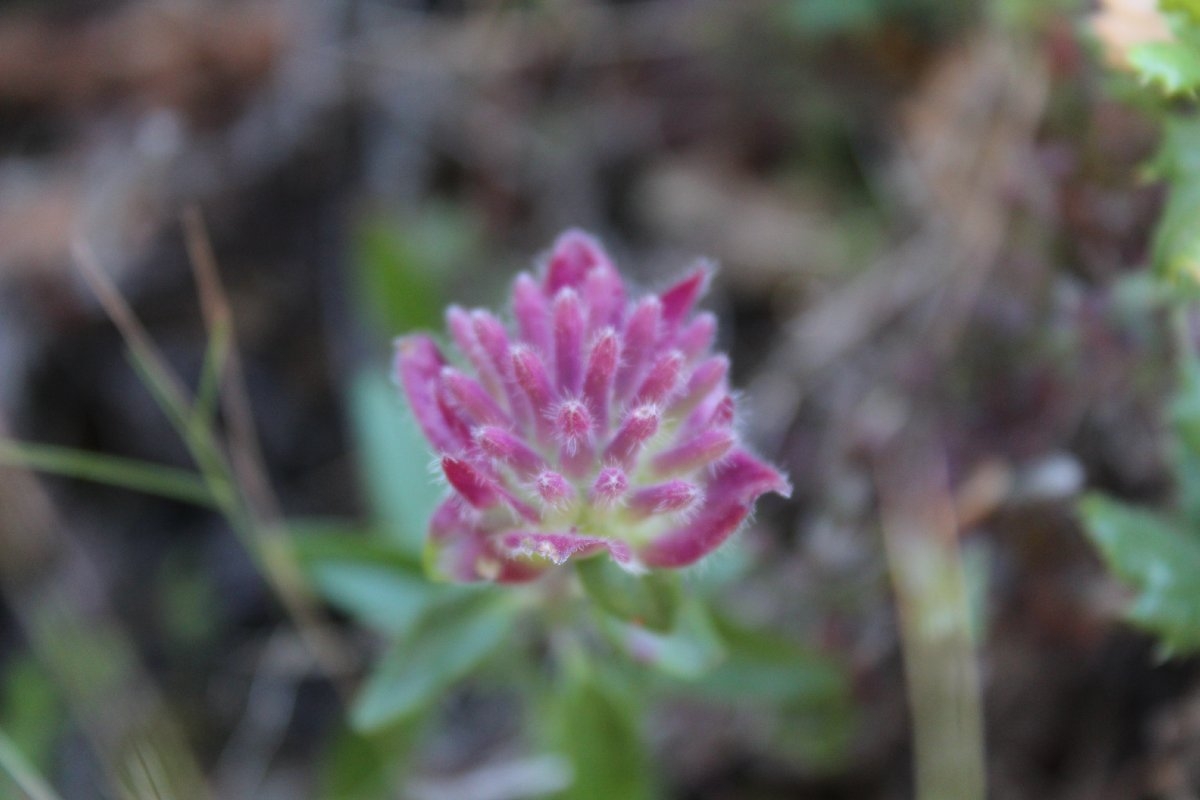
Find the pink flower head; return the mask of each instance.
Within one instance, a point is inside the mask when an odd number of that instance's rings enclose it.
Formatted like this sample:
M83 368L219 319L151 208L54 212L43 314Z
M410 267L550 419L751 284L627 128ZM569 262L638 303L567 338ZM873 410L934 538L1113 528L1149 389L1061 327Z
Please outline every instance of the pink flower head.
M742 448L734 429L734 401L727 383L728 359L711 353L716 324L712 314L692 312L708 281L711 268L703 263L662 293L631 300L621 276L597 242L586 234L570 230L559 237L539 277L519 274L512 293L513 329L485 310L448 309L449 335L462 356L460 367L451 365L428 335L411 335L397 340L396 376L427 439L433 446L451 493L432 515L428 551L435 572L452 580L514 582L532 579L551 566L605 552L628 571L689 566L722 544L743 523L760 494L791 493L783 475Z

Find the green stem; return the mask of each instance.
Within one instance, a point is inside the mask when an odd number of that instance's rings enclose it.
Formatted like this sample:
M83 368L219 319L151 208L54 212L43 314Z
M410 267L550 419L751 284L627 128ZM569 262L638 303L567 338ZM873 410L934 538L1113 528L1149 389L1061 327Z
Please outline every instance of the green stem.
M1185 368L1190 368L1190 365L1195 364L1197 359L1197 348L1190 324L1190 314L1192 306L1189 302L1173 305L1170 312L1170 319L1173 336L1175 340L1177 356Z
M37 471L101 483L212 508L214 500L202 479L194 473L147 462L50 445L27 443L0 438L0 466L18 466Z
M917 792L918 800L982 800L986 795L983 719L979 673L970 618L970 604L951 498L942 490L910 484L898 490L895 483L883 487L883 538L899 611L901 641L913 727Z

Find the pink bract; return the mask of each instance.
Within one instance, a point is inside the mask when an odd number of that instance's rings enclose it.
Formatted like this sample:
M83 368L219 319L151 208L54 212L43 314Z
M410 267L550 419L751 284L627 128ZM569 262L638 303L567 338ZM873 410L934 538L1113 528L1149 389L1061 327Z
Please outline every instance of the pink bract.
M449 336L463 358L452 366L429 335L415 334L397 340L395 373L417 421L435 451L450 491L430 520L428 560L437 576L458 581L524 582L565 561L605 554L630 572L689 566L720 546L745 520L759 496L772 491L788 496L791 487L781 473L744 450L734 429L735 403L728 386L728 359L711 351L717 323L711 314L693 312L712 272L704 262L662 293L634 299L608 256L593 238L576 230L560 235L538 278L522 272L513 285L511 328L487 311L451 307L446 314Z

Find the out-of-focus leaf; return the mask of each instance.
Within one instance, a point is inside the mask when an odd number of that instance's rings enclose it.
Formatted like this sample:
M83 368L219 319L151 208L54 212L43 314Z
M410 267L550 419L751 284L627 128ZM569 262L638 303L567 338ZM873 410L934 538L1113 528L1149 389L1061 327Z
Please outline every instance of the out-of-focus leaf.
M811 770L835 770L845 761L855 728L854 704L846 668L833 658L815 652L775 633L748 628L719 613L711 613L713 628L719 637L725 656L719 663L681 686L686 691L717 702L742 706L750 704L766 714L764 723L771 732L774 748L780 755L800 760Z
M780 712L774 716L772 730L775 748L780 754L798 761L809 771L830 773L842 770L845 766L854 737L857 720L853 704L847 696L834 695L815 701L811 699L774 707Z
M4 797L18 796L31 800L61 800L50 785L37 771L7 734L0 727L0 790L4 791ZM10 789L6 777L14 784Z
M353 530L318 531L309 526L307 532L294 534L295 550L302 567L317 590L330 604L378 631L392 635L406 634L422 615L436 604L461 595L458 588L434 584L427 579L417 563L393 544Z
M1193 95L1200 84L1200 53L1190 43L1170 41L1142 43L1131 48L1128 53L1129 62L1143 82L1155 86L1167 96Z
M1200 542L1183 532L1182 526L1164 517L1093 494L1083 500L1080 507L1086 532L1101 553L1110 571L1135 591L1135 597L1127 612L1129 620L1159 636L1166 655L1200 650Z
M1159 0L1158 5L1160 11L1167 13L1179 13L1185 18L1193 24L1200 24L1200 0Z
M714 626L727 652L727 657L693 684L696 690L718 699L761 701L765 702L802 701L825 703L831 699L849 703L849 686L845 672L834 660L805 648L785 638L765 631L749 629L720 614L714 614L712 618Z
M926 26L954 26L969 18L976 5L968 0L791 0L780 7L784 14L784 23L801 35L809 38L869 34L881 27L885 23L899 19L918 21Z
M698 600L690 599L683 602L679 609L676 623L669 632L656 632L637 624L622 622L610 617L602 622L619 644L636 661L656 669L665 675L687 680L699 678L719 663L725 655L725 651L704 607Z
M350 720L357 731L368 732L398 723L436 700L441 692L474 670L501 646L511 631L517 609L509 597L485 590L477 590L456 602L439 607L423 618L418 626L392 646L356 698Z
M405 552L417 559L421 557L427 524L442 491L429 472L430 450L408 408L402 403L395 387L381 374L368 372L360 376L352 386L350 403L362 474L374 513L389 537Z
M406 757L414 742L422 720L418 716L406 720L400 724L371 734L364 734L348 729L338 732L324 758L318 797L324 800L390 800L396 796L396 782L406 762Z
M211 425L220 394L221 385L233 344L232 330L227 320L217 323L208 337L205 354L194 402L191 411L192 418L203 425Z
M1200 284L1200 227L1194 223L1200 216L1200 119L1186 118L1172 118L1167 125L1163 144L1150 169L1152 175L1167 182L1169 187L1165 209L1154 234L1152 257L1156 273L1179 290L1195 295Z
M649 800L654 796L648 747L641 740L636 706L585 663L577 663L566 670L565 685L555 694L552 724L554 746L566 755L572 766L573 778L570 788L555 797L560 800Z
M1170 409L1175 435L1172 442L1176 478L1180 485L1181 501L1186 518L1193 522L1192 533L1200 532L1200 366L1194 354L1183 355L1183 362L1180 372L1180 384L1173 399Z
M883 18L886 4L880 0L793 0L785 6L787 20L798 33L810 37L820 37L867 31Z
M413 329L439 327L443 307L442 282L465 263L479 247L481 228L477 220L459 207L433 204L428 206L418 215L405 218L375 217L360 226L356 243L357 284L360 291L360 305L383 336L390 337Z
M173 552L165 559L156 576L157 616L167 636L180 647L193 649L209 646L219 626L219 603L211 574L182 556L181 552Z
M380 220L366 223L359 232L356 250L361 305L382 334L388 337L414 328L429 328L438 325L441 305L435 266L427 263L419 252L394 223Z
M14 745L37 771L45 773L51 763L51 757L56 739L61 731L65 715L63 703L44 667L27 655L10 661L3 678L3 698L0 704L0 723L11 739Z
M622 569L605 556L586 559L578 563L577 570L583 586L593 601L607 612L625 621L633 622L651 630L663 632L670 630L674 624L680 600L680 595L677 577L661 570L642 575L633 575Z
M705 559L698 567L687 572L685 580L686 586L685 591L690 594L708 595L731 583L747 579L759 560L745 537L735 537L720 548L715 557Z

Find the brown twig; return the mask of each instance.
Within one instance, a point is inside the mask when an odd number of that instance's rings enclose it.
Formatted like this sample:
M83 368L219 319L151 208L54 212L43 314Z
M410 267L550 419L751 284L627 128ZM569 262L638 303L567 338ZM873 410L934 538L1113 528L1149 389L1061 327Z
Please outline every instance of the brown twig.
M350 672L350 665L312 598L286 536L280 512L263 467L234 344L231 313L198 217L188 232L190 249L198 263L194 264L203 313L211 335L222 325L227 326L230 344L220 396L232 433L224 443L206 435L201 443L207 454L219 460L219 467L232 473L233 504L224 509L266 577L322 671L328 676L344 699L350 695L341 678ZM191 409L189 393L84 240L76 238L71 245L80 270L137 361L148 364L162 377L162 389L175 409Z
M236 339L232 311L218 273L215 257L199 210L192 205L183 212L185 239L207 333L210 338L224 333L228 337L229 347L220 377L219 396L227 427L231 464L240 485L255 511L258 519L273 528L281 526L282 516L278 501L271 489L249 400Z
M225 333L229 345L219 382L219 397L228 428L226 446L236 481L250 513L250 536L256 539L263 568L313 656L345 700L351 692L341 678L349 672L350 664L312 597L291 548L279 503L271 489L247 391L238 348L232 309L220 278L214 253L199 209L190 206L183 214L185 239L209 338Z
M71 249L81 274L96 296L103 310L116 327L126 345L139 359L154 366L163 375L166 382L164 389L169 392L171 401L181 408L188 406L186 386L169 364L119 291L109 275L100 266L98 260L89 245L81 237L72 240Z

